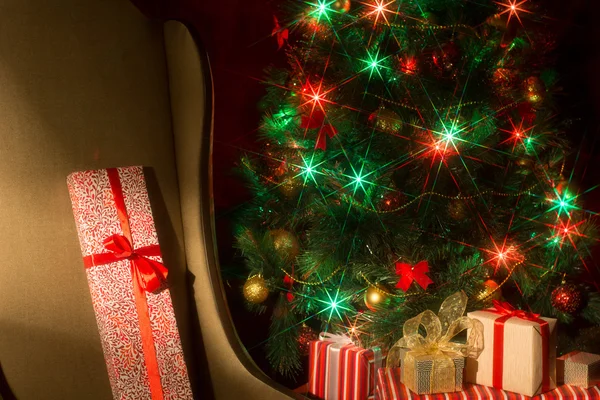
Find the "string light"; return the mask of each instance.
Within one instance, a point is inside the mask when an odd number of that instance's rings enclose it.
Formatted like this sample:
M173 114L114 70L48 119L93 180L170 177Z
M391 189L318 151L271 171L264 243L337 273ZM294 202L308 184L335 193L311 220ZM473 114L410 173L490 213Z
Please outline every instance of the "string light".
M389 21L387 20L386 13L390 13L393 12L386 7L392 4L395 0L390 1L387 3L384 2L384 0L376 0L372 3L362 3L373 10L367 13L368 16L374 16L375 20L374 21L375 26L377 24L380 18L384 19L389 26Z
M548 198L547 200L554 205L547 212L556 211L559 218L561 216L564 214L570 218L570 213L574 210L579 208L574 204L575 198L570 195L566 190L563 195L556 193L556 198Z
M510 20L513 16L522 24L519 14L521 12L527 13L531 13L531 12L521 7L528 0L523 0L519 2L516 0L510 0L506 3L495 2L499 5L505 9L498 14L500 15L508 13L507 26L509 22L510 24Z
M489 260L485 263L495 264L495 271L496 273L501 266L505 266L509 271L511 268L511 264L523 261L524 257L515 250L517 249L513 246L508 246L504 242L500 247L493 241L493 248L486 250L490 255Z
M561 221L553 226L554 235L549 239L552 245L558 245L561 249L566 239L574 245L573 236L584 236L579 232L578 227L585 221L583 220L575 224L572 224L570 218L565 221Z

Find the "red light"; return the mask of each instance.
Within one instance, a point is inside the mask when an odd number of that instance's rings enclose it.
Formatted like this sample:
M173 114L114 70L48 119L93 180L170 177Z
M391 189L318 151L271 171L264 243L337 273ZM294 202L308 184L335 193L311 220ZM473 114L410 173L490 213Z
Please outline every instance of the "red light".
M499 12L499 16L505 13L508 13L508 17L507 24L509 23L511 19L514 15L521 24L522 24L519 14L521 12L527 13L531 13L531 12L521 7L528 0L523 0L519 2L518 0L508 0L508 3L503 3L497 2L495 3L505 8L504 11Z

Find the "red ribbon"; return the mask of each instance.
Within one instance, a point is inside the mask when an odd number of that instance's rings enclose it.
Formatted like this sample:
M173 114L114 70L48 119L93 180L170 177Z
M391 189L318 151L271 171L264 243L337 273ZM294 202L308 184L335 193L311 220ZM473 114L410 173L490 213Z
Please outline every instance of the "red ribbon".
M131 231L118 171L116 168L109 168L107 172L123 235L115 234L104 240L103 244L108 253L95 254L84 257L84 264L86 268L107 264L122 260L129 260L133 282L133 288L139 322L144 358L147 369L152 400L163 400L163 394L154 342L145 292L155 292L168 275L168 271L163 264L147 258L149 256L161 256L159 244L134 249L132 245Z
M320 109L314 109L309 116L303 116L301 122L301 127L307 129L314 129L318 128L319 130L317 138L315 145L315 149L319 149L326 150L326 137L332 138L336 136L338 132L336 128L331 124L325 123L325 113Z
M132 268L132 274L137 280L137 284L144 290L148 292L153 292L157 290L168 275L168 271L163 264L147 258L147 256L161 256L159 245L153 245L140 248L133 250L131 243L125 236L116 234L104 240L104 247L111 253L103 253L84 257L84 264L86 268L111 263L125 259L129 259Z
M540 331L542 338L542 393L546 392L550 390L549 351L549 327L548 322L540 318L540 314L533 313L522 310L517 310L507 302L501 302L497 300L493 300L494 308L484 310L486 311L502 315L494 321L494 337L493 360L493 387L499 389L503 389L503 373L504 339L504 327L507 320L514 317L535 322L540 325Z
M406 263L396 262L396 274L400 276L400 279L396 286L405 292L408 290L413 281L417 282L424 290L433 282L426 274L429 270L427 261L422 261L413 266Z

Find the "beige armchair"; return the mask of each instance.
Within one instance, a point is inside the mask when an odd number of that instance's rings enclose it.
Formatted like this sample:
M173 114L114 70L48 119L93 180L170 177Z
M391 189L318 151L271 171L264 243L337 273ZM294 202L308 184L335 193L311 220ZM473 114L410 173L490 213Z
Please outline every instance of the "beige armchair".
M129 165L143 165L152 169L148 182L164 258L170 272L171 291L196 399L277 399L293 397L293 393L268 381L247 356L233 329L223 294L214 248L210 172L212 121L212 92L208 59L198 47L193 33L182 23L171 21L164 25L147 20L126 0L55 0L0 0L0 363L4 381L0 380L0 393L7 398L28 399L112 399L66 186L65 178L71 171Z

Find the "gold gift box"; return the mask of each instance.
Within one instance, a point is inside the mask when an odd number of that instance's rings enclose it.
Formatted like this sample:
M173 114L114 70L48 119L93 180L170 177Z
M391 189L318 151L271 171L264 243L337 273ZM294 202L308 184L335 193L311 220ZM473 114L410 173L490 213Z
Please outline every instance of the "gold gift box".
M427 394L453 392L462 390L463 376L463 372L465 364L465 358L461 356L450 357L454 364L454 368L436 368L436 363L442 362L449 357L442 355L419 355L413 358L410 357L410 352L406 352L403 357L401 375L402 383L412 391L417 394Z
M600 355L575 351L557 358L557 378L559 383L587 388L600 384Z

